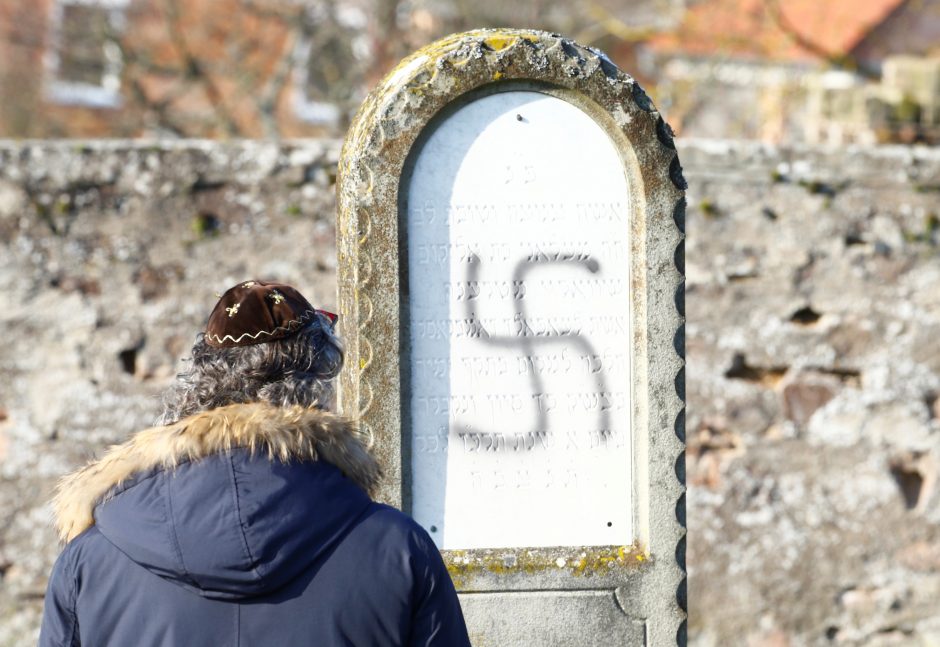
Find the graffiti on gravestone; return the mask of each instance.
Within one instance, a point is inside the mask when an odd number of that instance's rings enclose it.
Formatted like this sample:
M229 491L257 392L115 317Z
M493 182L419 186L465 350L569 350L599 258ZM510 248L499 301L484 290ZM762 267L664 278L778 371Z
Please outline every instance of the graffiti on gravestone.
M474 99L440 121L417 153L405 194L408 232L412 439L412 512L442 548L467 548L631 544L631 520L629 244L629 193L620 157L609 136L584 112L565 101L533 91L505 91Z
M342 410L356 416L387 470L380 497L412 514L438 544L459 593L474 643L513 646L685 645L684 523L683 290L684 182L669 129L638 85L600 54L556 35L524 30L481 30L447 37L406 58L365 100L345 139L337 184L340 323L348 346L340 393ZM507 624L506 614L525 621Z

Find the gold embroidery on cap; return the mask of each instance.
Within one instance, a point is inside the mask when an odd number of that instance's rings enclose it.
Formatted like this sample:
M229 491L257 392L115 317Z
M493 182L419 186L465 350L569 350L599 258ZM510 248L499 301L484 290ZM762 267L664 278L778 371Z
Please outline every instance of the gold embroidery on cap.
M273 336L283 332L291 332L307 321L316 314L316 310L306 310L299 318L289 321L285 324L270 331L261 330L256 333L244 333L236 338L231 335L222 336L207 334L209 338L213 339L220 344L230 341L235 344L240 343L243 339L248 338L256 340L262 335Z
M280 304L284 300L284 296L276 290L274 290L267 296L272 299L273 299L276 305Z
M236 303L234 306L225 308L225 309L231 319L238 311L240 307L240 303Z

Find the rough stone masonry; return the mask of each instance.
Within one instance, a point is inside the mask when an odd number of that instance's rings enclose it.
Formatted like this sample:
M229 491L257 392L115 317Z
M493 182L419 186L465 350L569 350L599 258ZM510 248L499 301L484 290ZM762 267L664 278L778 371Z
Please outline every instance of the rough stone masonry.
M940 460L940 152L924 149L781 150L749 144L678 142L689 185L687 265L689 641L694 645L936 645L940 640L940 511L937 478ZM36 638L46 576L58 551L46 504L56 477L156 418L160 398L220 289L251 275L298 282L317 304L335 304L335 244L333 187L338 141L296 141L283 144L0 142L0 328L6 337L0 353L0 647L28 644Z

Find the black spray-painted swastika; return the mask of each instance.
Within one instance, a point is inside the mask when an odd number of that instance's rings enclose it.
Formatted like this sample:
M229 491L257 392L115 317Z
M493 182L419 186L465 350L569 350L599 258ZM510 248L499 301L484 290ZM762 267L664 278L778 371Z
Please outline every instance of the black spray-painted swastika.
M522 289L513 297L515 334L485 334L477 337L478 343L494 348L516 350L520 357L533 357L538 349L562 344L573 347L583 356L594 357L599 355L593 343L581 333L580 329L551 326L549 330L538 330L531 327ZM576 266L591 275L600 271L600 263L589 254L548 253L524 256L515 263L511 281L513 285L524 285L528 275L537 269L552 265ZM593 394L597 394L597 432L605 438L611 436L610 410L613 406L610 399L605 371L599 368L589 374L593 380ZM454 421L451 433L457 439L473 438L474 442L496 451L503 449L516 452L520 445L501 442L503 433L472 428L459 420ZM540 371L529 371L533 396L538 403L535 426L529 433L537 437L549 430L550 414L549 408L543 405L544 381ZM478 284L482 262L471 256L465 264L465 280L468 285ZM472 300L462 300L464 319L480 329L486 329L477 317ZM540 445L532 443L531 447L537 449Z

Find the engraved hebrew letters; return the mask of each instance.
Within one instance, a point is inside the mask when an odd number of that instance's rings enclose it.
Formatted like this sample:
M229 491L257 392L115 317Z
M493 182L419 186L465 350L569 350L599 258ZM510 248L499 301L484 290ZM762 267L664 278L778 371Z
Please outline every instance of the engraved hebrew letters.
M633 540L631 505L631 336L629 189L619 153L607 134L585 112L561 99L534 91L507 91L469 101L438 123L417 153L407 186L408 275L413 477L412 512L441 548L462 548L630 544Z

